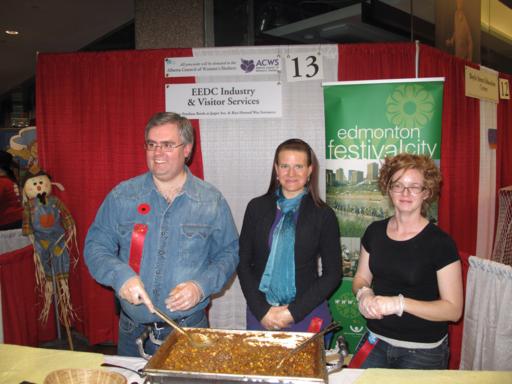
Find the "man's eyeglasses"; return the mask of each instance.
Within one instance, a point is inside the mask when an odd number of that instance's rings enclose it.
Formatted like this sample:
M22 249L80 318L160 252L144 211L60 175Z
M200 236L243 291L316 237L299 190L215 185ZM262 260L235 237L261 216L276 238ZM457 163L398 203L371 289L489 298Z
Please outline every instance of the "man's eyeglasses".
M144 144L146 151L155 151L158 149L156 148L161 148L162 151L167 152L171 152L175 149L179 147L184 145L186 143L176 144L169 142L163 142L159 143L150 141L149 141Z
M390 186L390 191L394 192L395 193L403 193L405 189L406 190L412 194L417 195L423 192L423 191L427 189L423 186L416 185L408 186L404 186L403 184L399 183L392 183Z

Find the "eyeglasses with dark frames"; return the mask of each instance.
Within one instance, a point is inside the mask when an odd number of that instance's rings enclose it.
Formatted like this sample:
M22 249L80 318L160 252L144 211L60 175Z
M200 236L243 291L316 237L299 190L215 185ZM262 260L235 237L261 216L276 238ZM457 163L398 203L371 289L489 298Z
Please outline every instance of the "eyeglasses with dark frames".
M144 146L147 151L156 151L159 147L164 152L172 152L177 148L182 146L186 143L176 144L169 142L161 142L159 143L151 141L147 141Z
M400 183L392 183L389 188L391 192L396 193L402 193L406 190L412 194L412 195L416 195L420 194L427 189L423 186L417 185L406 186Z

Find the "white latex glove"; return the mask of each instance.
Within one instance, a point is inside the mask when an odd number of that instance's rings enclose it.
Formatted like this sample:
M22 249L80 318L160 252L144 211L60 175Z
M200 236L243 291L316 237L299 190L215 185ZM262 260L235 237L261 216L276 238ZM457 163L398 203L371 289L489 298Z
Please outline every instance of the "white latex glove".
M404 303L402 294L397 296L376 296L374 300L374 304L377 308L380 313L385 316L388 315L393 315L402 316L404 308Z
M165 302L167 308L172 311L184 311L189 309L195 306L202 300L203 296L203 291L196 282L192 281L187 281L177 285L169 294Z
M123 299L134 305L138 305L143 304L147 306L148 310L152 313L154 313L154 308L150 298L144 288L144 285L139 276L134 276L126 281L122 286L119 291L119 296Z
M375 298L374 292L371 288L367 287L363 287L358 290L356 297L358 301L358 307L360 312L365 318L372 319L378 319L382 318L382 316L374 305L373 302Z

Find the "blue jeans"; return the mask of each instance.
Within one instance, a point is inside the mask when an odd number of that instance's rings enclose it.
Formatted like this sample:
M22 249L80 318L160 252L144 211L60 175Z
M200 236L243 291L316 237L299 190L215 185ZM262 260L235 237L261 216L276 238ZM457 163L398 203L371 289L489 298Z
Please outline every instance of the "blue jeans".
M119 336L117 350L117 355L124 356L141 357L138 347L135 341L147 328L149 324L143 324L137 323L132 320L121 310L119 324ZM207 317L204 310L200 310L185 318L177 321L179 325L184 327L205 328L209 326ZM158 327L152 326L152 330L153 334L158 341L163 341L173 330L169 325ZM154 343L148 338L144 345L145 354L153 355L160 345Z
M384 341L379 339L377 343L361 366L360 368L381 368L404 369L422 369L426 370L433 369L447 369L449 355L448 338L446 338L438 347L429 349L416 349L395 347ZM358 345L356 352L361 348L368 336L368 331L363 337Z

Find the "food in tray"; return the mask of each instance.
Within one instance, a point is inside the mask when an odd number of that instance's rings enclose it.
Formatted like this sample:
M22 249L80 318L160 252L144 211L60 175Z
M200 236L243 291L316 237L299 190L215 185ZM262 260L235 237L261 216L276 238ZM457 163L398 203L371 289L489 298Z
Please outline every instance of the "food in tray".
M228 334L209 332L208 336L215 341L211 347L201 349L192 347L185 337L178 335L176 341L169 349L169 353L160 369L167 369L173 371L201 372L233 374L307 377L321 377L322 371L319 366L320 362L318 355L321 351L317 344L313 343L287 361L277 370L276 367L281 358L292 348L297 345L297 339L290 336L285 333L272 333L273 342L268 340L268 335L264 338L258 338L257 334L232 333ZM200 333L205 332L198 329L188 331Z

